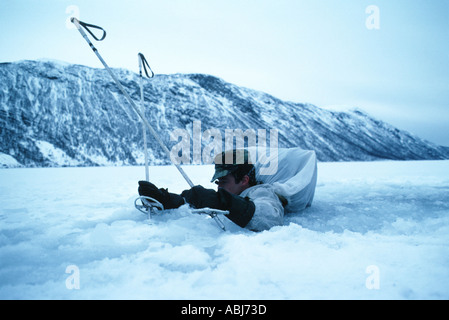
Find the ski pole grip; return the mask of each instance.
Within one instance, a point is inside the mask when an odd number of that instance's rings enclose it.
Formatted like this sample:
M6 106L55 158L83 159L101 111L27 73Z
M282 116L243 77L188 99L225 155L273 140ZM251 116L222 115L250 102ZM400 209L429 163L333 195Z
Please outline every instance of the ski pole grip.
M77 18L73 17L70 19L72 23L76 26L77 29L81 29L80 28L79 20Z

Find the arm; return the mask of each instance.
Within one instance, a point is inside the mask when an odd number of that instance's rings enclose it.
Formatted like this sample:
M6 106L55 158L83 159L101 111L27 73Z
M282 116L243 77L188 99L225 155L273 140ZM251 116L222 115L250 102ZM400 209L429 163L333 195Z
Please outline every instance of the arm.
M185 200L189 204L196 208L212 208L222 210L226 210L230 212L226 217L241 227L246 227L254 215L255 209L254 203L247 198L243 198L232 194L221 188L219 188L217 192L211 189L206 189L201 186L196 186L184 191L180 194Z
M207 207L210 208L222 210L226 210L230 212L226 217L241 227L245 227L253 217L255 209L254 203L247 198L243 198L232 194L220 188L217 192L211 189L206 189L201 186L196 186L182 192L181 195L169 193L167 189L160 189L150 182L144 181L139 181L139 194L142 195L151 197L162 203L165 209L169 209L178 208L186 202L198 209Z

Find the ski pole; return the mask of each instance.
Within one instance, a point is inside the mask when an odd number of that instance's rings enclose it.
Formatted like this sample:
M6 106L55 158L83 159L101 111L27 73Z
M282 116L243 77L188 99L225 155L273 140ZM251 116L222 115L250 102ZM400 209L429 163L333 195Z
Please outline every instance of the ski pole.
M97 41L101 41L105 38L106 34L105 30L101 27L90 24L80 21L73 16L70 21L75 24L76 27L82 36L86 41L93 51L105 68L118 87L130 104L133 109L140 117L144 125L148 128L150 132L159 144L171 161L170 152L152 126L150 125L142 112L136 105L129 95L124 89L115 75L107 64L101 56L84 31L81 27L85 28ZM179 164L176 163L172 162L187 182L191 188L194 185ZM103 31L103 35L100 39L91 32L88 27L98 29Z
M98 26L90 24L80 21L74 17L72 17L70 22L74 23L79 32L89 45L119 88L134 110L140 117L144 125L149 129L153 136L158 142L171 161L170 152L164 144L159 136L148 122L144 115L142 111L138 109L134 102L129 95L124 89L120 83L115 75L101 56L98 51L89 39L86 34L81 27L81 26L85 28L92 36L95 40L100 41L104 39L106 35L106 31L102 28ZM191 188L194 185L179 164L176 163L172 162L187 182ZM103 35L100 39L91 32L88 27L96 28L103 31ZM225 231L226 229L222 221L215 215L210 215L214 219L221 229ZM148 76L147 70L145 71ZM152 71L150 72L154 75Z
M150 78L154 77L154 73L153 72L147 61L142 53L138 53L139 70L140 84L141 104L141 108L143 115L144 113L144 101L143 82L142 69L144 69L145 73L148 78ZM145 168L146 180L149 181L149 172L148 159L147 140L146 127L142 121L142 126L144 145L144 154ZM148 68L150 70L151 74L151 76L148 72Z

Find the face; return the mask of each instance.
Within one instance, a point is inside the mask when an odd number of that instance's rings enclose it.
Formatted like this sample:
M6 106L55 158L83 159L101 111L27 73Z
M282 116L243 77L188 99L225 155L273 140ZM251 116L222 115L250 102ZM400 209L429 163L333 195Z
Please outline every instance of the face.
M218 186L218 188L222 188L232 194L239 195L241 192L249 187L249 183L248 185L249 180L248 176L244 176L244 177L240 182L236 183L235 178L233 175L229 174L219 179L215 182Z

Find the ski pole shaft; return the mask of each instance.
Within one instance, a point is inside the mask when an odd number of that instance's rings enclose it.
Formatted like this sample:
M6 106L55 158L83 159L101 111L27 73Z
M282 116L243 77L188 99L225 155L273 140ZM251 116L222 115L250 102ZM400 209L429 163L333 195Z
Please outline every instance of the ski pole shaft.
M145 170L146 180L149 181L149 174L148 159L147 140L146 127L142 121L143 140L144 144L144 152ZM139 53L138 57L139 65L140 89L141 99L141 108L143 115L144 113L144 93L143 89L142 64L142 57L140 53Z
M86 34L81 27L80 21L75 18L70 19L75 25L79 32L89 45L98 58L105 68L120 90L136 113L138 114L144 124L159 144L171 161L170 152L154 129L149 123L141 111L136 105L129 95L125 90L115 75L107 64L101 56L98 51L89 39ZM192 187L195 186L184 171L179 164L176 163L172 162L187 182L191 188Z

